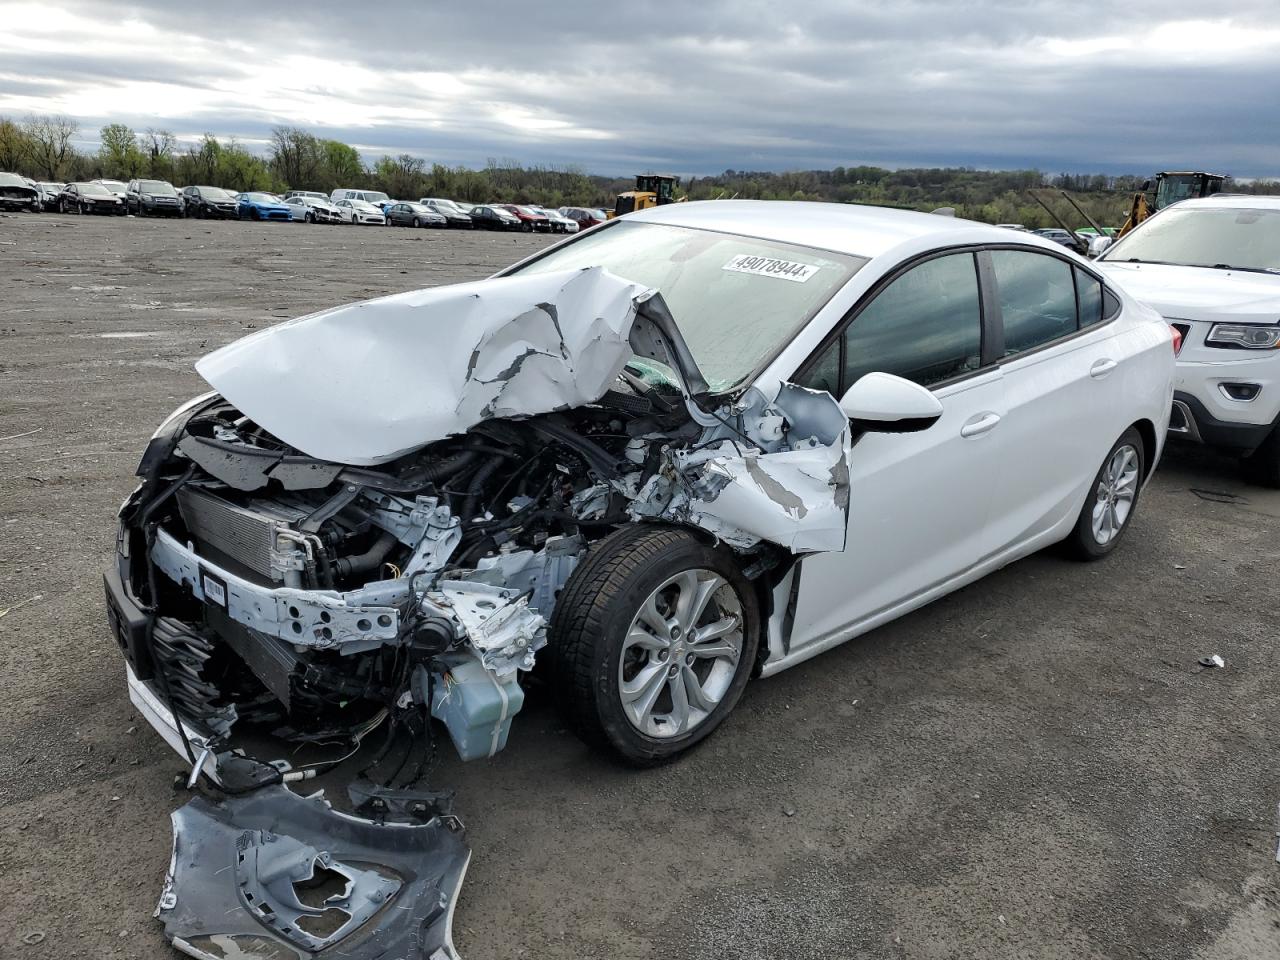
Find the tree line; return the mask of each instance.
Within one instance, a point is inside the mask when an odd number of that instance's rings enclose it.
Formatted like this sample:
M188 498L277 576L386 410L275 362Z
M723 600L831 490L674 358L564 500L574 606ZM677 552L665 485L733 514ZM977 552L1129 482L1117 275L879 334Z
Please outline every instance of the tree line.
M353 146L297 127L275 127L265 151L257 153L235 139L205 133L199 140L181 147L171 130L149 128L140 132L118 122L100 128L96 152L77 149L78 122L67 116L28 116L22 120L0 117L0 169L47 181L146 178L240 190L315 190L327 193L342 187L378 189L397 199L438 196L475 202L494 201L611 207L617 194L634 186L631 180L590 175L577 167L527 166L513 160L490 159L482 169L433 163L410 153L383 156L368 165ZM679 193L693 200L727 198L805 200L870 204L920 210L954 206L957 216L995 223L1019 223L1033 228L1057 223L1030 195L1036 192L1072 227L1081 226L1080 217L1057 192L1065 190L1100 224L1119 225L1145 176L1110 176L1099 174L1046 174L1038 170L992 171L969 168L917 168L893 170L863 165L821 170L780 172L727 170L718 175L688 179ZM1228 182L1227 190L1251 193L1280 193L1280 181Z

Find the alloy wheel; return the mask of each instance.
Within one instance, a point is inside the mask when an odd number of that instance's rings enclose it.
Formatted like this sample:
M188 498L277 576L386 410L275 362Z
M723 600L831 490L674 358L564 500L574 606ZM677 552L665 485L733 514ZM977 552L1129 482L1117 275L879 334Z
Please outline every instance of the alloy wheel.
M1099 545L1110 543L1122 531L1129 518L1137 495L1140 460L1139 454L1134 447L1127 443L1116 448L1103 471L1096 489L1091 521L1094 538Z
M622 645L617 674L618 694L628 721L641 733L659 740L687 734L708 719L732 685L744 644L742 605L733 586L719 574L707 569L689 569L670 577L648 596L632 620Z

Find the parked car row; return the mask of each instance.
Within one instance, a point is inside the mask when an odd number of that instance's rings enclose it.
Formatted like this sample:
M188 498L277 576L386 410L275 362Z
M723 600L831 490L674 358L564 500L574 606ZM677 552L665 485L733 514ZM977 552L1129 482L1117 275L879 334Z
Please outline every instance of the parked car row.
M196 185L177 188L163 180L139 179L126 182L104 179L74 183L35 182L11 173L0 173L0 209L10 209L69 213L263 220L364 225L480 229L572 234L604 222L608 218L602 209L570 206L554 209L532 204L496 203L478 205L442 198L425 197L415 201L395 200L382 191L341 188L327 195L318 191L293 190L281 196L263 191L236 192L217 187Z

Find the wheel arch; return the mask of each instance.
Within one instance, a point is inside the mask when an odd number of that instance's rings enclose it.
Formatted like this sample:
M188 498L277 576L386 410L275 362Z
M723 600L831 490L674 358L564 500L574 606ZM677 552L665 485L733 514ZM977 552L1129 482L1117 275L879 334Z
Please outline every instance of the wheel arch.
M1143 418L1134 422L1131 427L1138 432L1143 444L1143 460L1144 472L1143 479L1144 483L1151 475L1155 468L1155 455L1158 448L1158 440L1155 426L1149 419Z

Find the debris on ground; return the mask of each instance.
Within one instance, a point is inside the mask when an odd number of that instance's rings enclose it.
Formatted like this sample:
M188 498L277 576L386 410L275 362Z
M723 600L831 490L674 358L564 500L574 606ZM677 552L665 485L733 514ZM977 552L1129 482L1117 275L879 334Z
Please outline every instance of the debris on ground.
M399 819L392 803L379 822L335 811L319 792L304 798L280 783L215 800L199 794L172 815L174 851L155 916L163 922L166 936L179 951L198 958L271 958L299 956L420 960L457 960L451 934L454 903L470 858L462 823L451 815Z
M1199 661L1200 666L1207 669L1220 668L1225 668L1225 661L1219 654L1201 657Z

